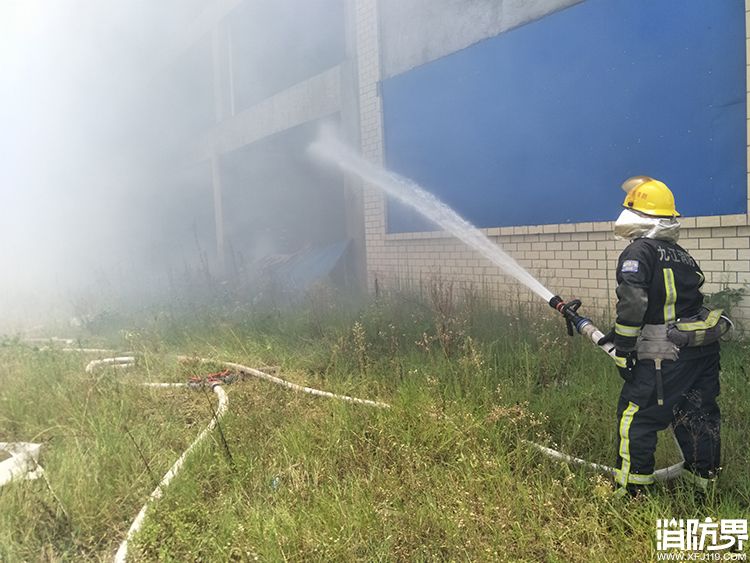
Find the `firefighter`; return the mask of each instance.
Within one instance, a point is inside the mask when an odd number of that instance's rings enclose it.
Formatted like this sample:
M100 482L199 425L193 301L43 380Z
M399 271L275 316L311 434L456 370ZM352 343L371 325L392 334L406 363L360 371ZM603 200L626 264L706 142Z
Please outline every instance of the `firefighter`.
M617 268L617 314L615 328L598 343L614 342L616 350L615 363L624 382L617 408L618 434L618 458L616 476L619 494L635 494L654 481L654 456L658 432L671 424L685 460L683 477L705 492L716 478L720 457L720 411L716 401L719 391L719 339L724 325L717 320L721 314L703 308L703 296L700 290L705 278L699 266L689 253L677 244L680 226L672 192L664 183L649 177L639 176L624 181L623 188L627 193L621 214L615 224L615 237L632 241L619 256Z

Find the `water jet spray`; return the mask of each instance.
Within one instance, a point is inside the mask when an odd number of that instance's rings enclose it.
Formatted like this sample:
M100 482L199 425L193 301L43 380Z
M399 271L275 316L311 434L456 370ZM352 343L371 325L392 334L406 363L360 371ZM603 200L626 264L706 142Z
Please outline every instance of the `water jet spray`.
M596 343L605 335L588 318L580 316L577 311L581 304L581 300L574 300L567 303L550 291L499 246L450 207L412 181L369 162L337 138L331 129L322 129L318 139L307 149L312 156L326 163L335 165L345 172L356 175L366 182L414 209L424 217L460 240L499 267L504 273L513 277L547 302L565 317L568 334L574 336L574 330ZM614 347L611 343L598 346L610 356L614 356Z
M331 130L324 129L308 150L313 157L327 164L333 164L345 172L355 175L365 182L413 208L424 217L454 236L495 264L505 273L513 277L543 299L564 317L568 333L571 337L577 332L591 341L611 357L615 356L615 346L611 343L598 344L604 335L590 319L579 314L581 300L575 299L567 302L550 291L501 248L477 228L433 195L412 181L387 170L368 161L338 139ZM613 467L592 463L529 441L531 446L549 457L574 464L587 466L604 473L612 475L616 472ZM681 473L683 460L676 464L656 472L660 480L673 479Z

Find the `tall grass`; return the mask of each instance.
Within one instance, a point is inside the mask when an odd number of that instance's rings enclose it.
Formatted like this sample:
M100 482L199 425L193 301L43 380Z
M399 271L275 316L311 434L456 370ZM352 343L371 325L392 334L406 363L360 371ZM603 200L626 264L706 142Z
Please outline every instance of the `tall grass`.
M222 425L234 463L228 461L218 440L199 449L150 515L131 552L136 560L214 561L487 560L512 561L647 561L654 557L655 519L676 517L747 518L750 508L747 443L750 397L746 370L747 344L732 343L723 350L724 470L717 490L701 502L680 482L656 488L652 495L636 500L613 498L610 482L596 474L549 460L523 444L532 439L599 463L613 463L619 377L604 355L582 339L568 339L559 319L518 306L508 312L495 311L475 295L459 296L445 287L429 292L425 301L406 294L388 295L354 308L331 299L312 301L293 310L245 310L219 314L191 311L159 315L128 330L116 344L139 354L139 367L127 375L103 372L95 378L82 373L82 356L33 349L10 340L1 348L0 433L7 440L44 441L42 462L68 518L43 482L19 483L0 490L0 558L11 560L100 559L111 554L154 483L209 419L205 397L180 390L147 390L128 383L146 380L183 380L198 367L177 364L167 358L172 351L277 368L285 378L314 387L389 402L393 408L382 410L291 393L262 381L246 380L229 387L230 411ZM658 450L658 465L673 461L676 449L666 435Z

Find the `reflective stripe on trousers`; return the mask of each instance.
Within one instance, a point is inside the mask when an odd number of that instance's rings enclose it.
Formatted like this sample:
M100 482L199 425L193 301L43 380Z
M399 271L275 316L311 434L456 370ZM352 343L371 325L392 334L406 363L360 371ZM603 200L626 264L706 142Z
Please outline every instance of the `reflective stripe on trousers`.
M619 454L622 460L620 469L617 470L616 479L620 485L625 486L628 484L631 463L630 450L630 443L629 432L635 413L639 410L639 406L630 401L628 406L623 413L620 420L619 429L620 443Z

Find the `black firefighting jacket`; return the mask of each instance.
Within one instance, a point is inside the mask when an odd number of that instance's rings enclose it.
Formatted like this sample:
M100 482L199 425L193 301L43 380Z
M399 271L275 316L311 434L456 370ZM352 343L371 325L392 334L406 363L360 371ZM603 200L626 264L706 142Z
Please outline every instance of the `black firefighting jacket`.
M700 288L706 279L696 261L681 247L675 243L656 239L638 238L626 247L619 257L617 271L617 316L615 328L615 344L617 349L626 352L634 350L641 327L645 324L664 324L679 318L697 314L704 300Z

